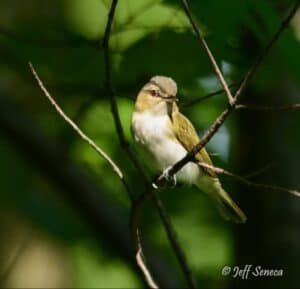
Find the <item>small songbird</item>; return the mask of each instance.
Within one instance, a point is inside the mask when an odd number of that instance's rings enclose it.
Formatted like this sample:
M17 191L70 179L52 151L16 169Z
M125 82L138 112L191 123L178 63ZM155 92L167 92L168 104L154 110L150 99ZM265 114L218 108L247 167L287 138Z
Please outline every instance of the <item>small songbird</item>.
M163 76L154 76L150 80L140 91L135 104L135 109L133 113L131 126L133 135L136 141L149 152L157 169L163 171L167 177L169 168L185 156L200 140L196 131L189 119L179 112L179 109L176 103L177 97L177 83L171 78ZM208 194L215 202L222 216L227 220L231 220L240 223L244 223L247 217L222 187L220 182L216 174L213 170L199 166L199 162L203 162L207 164L212 165L211 159L204 147L201 151L196 154L193 161L189 162L174 176L181 182L195 185L202 191Z

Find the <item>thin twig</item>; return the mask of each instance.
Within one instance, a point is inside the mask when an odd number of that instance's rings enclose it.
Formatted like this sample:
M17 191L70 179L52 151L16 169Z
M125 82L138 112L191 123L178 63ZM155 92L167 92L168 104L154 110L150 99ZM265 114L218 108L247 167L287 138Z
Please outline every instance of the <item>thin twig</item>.
M300 191L288 189L283 187L275 186L266 184L258 183L253 182L248 180L248 179L232 173L222 168L217 167L210 165L206 163L201 162L198 164L202 167L210 169L216 173L222 175L226 176L231 177L244 184L248 186L258 188L256 189L270 190L280 192L288 193L298 197L300 197Z
M44 85L33 66L29 61L29 66L31 71L37 82L40 88L51 104L55 109L60 116L72 127L74 131L76 131L81 138L85 141L103 158L110 164L115 172L119 177L121 179L123 179L123 174L119 167L116 164L99 146L95 144L95 142L88 137L65 113L53 98Z
M146 265L146 261L144 256L143 253L142 246L140 238L139 227L138 229L139 210L140 206L138 205L140 201L139 198L138 199L132 202L131 210L130 211L129 224L131 240L133 242L133 246L135 250L135 256L137 263L138 266L141 271L142 272L146 282L148 284L149 288L158 288L158 286L154 280L149 270ZM142 194L142 196L150 197L153 194L150 192L146 194Z
M250 105L238 104L236 105L236 109L249 110L253 110L267 112L288 112L298 110L300 109L300 104L296 103L298 104L293 104L280 106L276 107L277 106L264 106Z
M125 136L123 128L121 122L118 108L116 98L116 94L113 87L112 80L110 53L109 42L111 29L116 7L119 0L113 0L109 11L108 18L102 44L104 51L103 51L105 66L105 88L109 94L110 98L111 109L114 120L115 126L118 136L121 147L126 151L129 157L135 166L141 174L143 174L144 178L147 179L147 177L143 167L139 162L137 158L135 153L131 150L130 146Z
M224 93L224 89L220 89L220 90L215 91L207 94L203 96L193 99L189 101L187 101L180 103L180 107L182 107L184 108L192 106L206 100L218 95ZM241 83L240 82L238 83L232 83L227 86L230 88L232 88L237 86Z
M150 272L146 266L146 265L143 254L140 239L139 241L139 236L137 236L138 240L137 244L138 246L137 252L136 255L136 261L139 267L143 273L147 283L148 284L150 288L156 289L159 288L158 286L153 279L153 278L150 273ZM136 232L138 235L138 230Z
M146 281L150 288L155 288L153 289L159 288L153 279L150 273L145 264L145 262L142 256L142 251L141 246L136 254L136 261L138 265L142 271L146 280ZM140 242L139 243L140 245Z
M123 130L119 115L118 107L116 101L116 97L114 89L113 89L111 73L111 64L110 57L109 42L111 29L115 11L118 0L113 0L109 11L108 18L102 44L104 49L104 54L103 52L104 57L105 67L105 86L110 96L111 108L117 132L121 143L122 145L125 140L124 132Z
M186 0L181 0L181 2L185 11L185 12L189 19L194 31L195 32L198 39L202 45L208 56L210 60L216 74L221 84L228 99L229 104L233 104L234 99L230 90L222 73L221 70L218 65L213 54L210 49L204 37L203 36L201 31L198 25L194 19L191 12L188 4Z
M257 59L253 66L249 69L244 78L241 84L236 92L234 96L235 101L236 103L238 99L255 73L262 62L268 53L274 45L279 38L283 31L288 27L291 20L295 14L298 9L300 2L299 0L296 0L293 7L292 6L291 10L283 21L282 21L280 26L262 52Z
M166 210L164 208L163 204L156 191L153 191L153 197L155 201L156 204L158 205L159 211L160 216L166 229L167 235L171 243L173 249L178 260L181 265L181 267L185 276L189 287L192 288L197 288L196 282L193 276L191 269L188 265L187 259L185 254L183 250L181 249L177 235L173 225L172 224L170 217L166 214Z
M175 230L170 218L166 212L166 210L159 196L152 186L147 191L139 196L134 203L131 210L130 217L130 225L131 237L134 242L137 251L140 249L139 236L137 229L138 224L139 216L142 206L148 198L152 197L154 203L158 209L160 217L162 221L166 231L169 240L171 244L177 258L179 265L180 265L186 279L187 283L190 288L197 288L195 280L193 277L192 272L189 266L184 252L181 247Z
M272 162L260 168L245 175L242 176L247 179L248 179L248 180L264 173L268 170L273 166L275 162Z

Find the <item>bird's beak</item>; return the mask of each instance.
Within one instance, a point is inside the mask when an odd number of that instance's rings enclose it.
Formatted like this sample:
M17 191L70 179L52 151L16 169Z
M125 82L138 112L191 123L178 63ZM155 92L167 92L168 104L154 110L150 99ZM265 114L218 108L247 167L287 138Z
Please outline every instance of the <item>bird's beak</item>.
M173 102L178 102L178 98L175 96L171 96L164 98L166 102L172 103Z

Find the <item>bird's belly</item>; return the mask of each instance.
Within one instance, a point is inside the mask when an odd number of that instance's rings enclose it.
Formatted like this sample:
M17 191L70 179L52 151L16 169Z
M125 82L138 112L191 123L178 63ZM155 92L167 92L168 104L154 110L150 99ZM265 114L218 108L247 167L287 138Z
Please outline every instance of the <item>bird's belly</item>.
M163 116L161 117L146 119L140 118L133 121L133 130L135 135L135 139L147 149L153 157L158 168L161 171L173 165L178 161L185 157L187 151L175 137L172 131L171 123L168 117ZM191 183L195 183L199 177L201 172L197 164L189 162L176 174L180 182L181 181Z
M181 144L176 141L168 141L164 140L166 141L159 142L154 145L152 150L152 154L156 156L156 159L159 165L159 170L163 170L173 165L180 160L185 157L187 152ZM199 168L195 163L189 162L176 174L179 180L184 182L193 183L196 181L200 173Z

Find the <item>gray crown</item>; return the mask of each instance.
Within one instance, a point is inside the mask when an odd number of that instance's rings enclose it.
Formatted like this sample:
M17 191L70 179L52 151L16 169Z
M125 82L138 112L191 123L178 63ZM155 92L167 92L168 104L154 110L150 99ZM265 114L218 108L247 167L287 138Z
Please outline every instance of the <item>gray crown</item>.
M177 92L177 85L175 81L172 78L164 76L155 76L150 79L150 82L156 85L164 92L171 96L176 96Z

